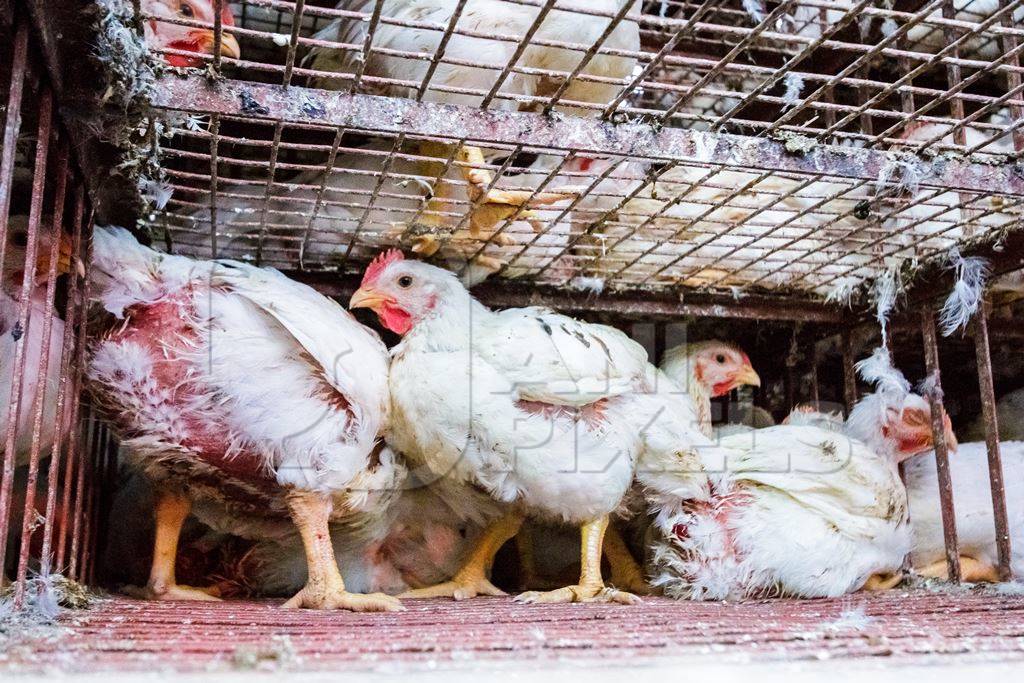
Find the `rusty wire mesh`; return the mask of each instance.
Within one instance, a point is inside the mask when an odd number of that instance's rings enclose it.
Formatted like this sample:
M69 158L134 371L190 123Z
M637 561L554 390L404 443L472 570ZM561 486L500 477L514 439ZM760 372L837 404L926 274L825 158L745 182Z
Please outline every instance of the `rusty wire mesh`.
M98 484L111 473L114 462L108 433L79 402L85 344L85 312L88 290L85 268L92 215L86 190L72 155L73 145L59 120L56 103L27 24L23 21L0 50L4 57L0 71L0 96L4 104L4 124L0 155L0 369L0 437L4 440L0 479L0 563L5 581L13 580L15 608L26 600L27 577L54 572L87 582L94 576L103 491Z
M356 271L380 247L399 245L440 260L473 279L495 274L533 282L650 289L671 287L841 296L884 271L940 258L953 246L998 238L1019 224L1023 191L1015 169L1022 142L1020 40L1024 0L932 2L786 0L782 2L579 2L567 0L450 1L431 13L386 0L342 3L252 0L230 4L234 24L210 23L219 46L226 30L240 45L240 57L218 54L201 58L235 84L250 84L252 92L179 97L202 88L198 79L185 88L168 76L157 84L174 92L157 104L181 107L176 137L161 150L172 198L154 224L166 228L166 246L181 253L241 257L291 270ZM470 168L489 170L481 187L521 191L544 202L531 222L524 213L479 227L480 197L467 182ZM635 126L685 131L688 152L655 144L642 150L595 148L594 139ZM357 99L378 118L330 117L330 110L348 93L401 99L416 106L419 126L396 120L390 100ZM448 124L446 102L491 112L483 132ZM556 120L562 139L528 133L534 115ZM201 20L157 17L138 4L144 21L201 26ZM485 161L462 159L456 142L482 147ZM496 25L481 14L501 11L516 19ZM305 115L294 116L287 99L301 100ZM185 53L151 45L166 58Z

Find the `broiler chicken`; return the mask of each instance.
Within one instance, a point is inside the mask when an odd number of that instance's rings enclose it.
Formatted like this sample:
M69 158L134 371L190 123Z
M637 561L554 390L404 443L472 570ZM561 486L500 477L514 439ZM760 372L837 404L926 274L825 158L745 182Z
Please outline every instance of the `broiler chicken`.
M672 380L688 393L696 409L700 428L708 437L712 436L711 398L723 396L743 385L760 387L760 378L752 366L748 355L733 344L716 340L710 340L680 345L666 351L661 364L662 371Z
M693 414L658 391L655 369L648 364L644 349L614 328L584 323L539 307L491 311L473 298L452 274L424 263L405 260L399 251L383 253L367 268L360 288L353 295L349 306L372 308L386 327L404 337L394 350L391 372L392 412L387 442L405 454L421 478L437 488L441 496L472 508L493 509L490 525L469 558L449 582L408 594L412 597L449 596L459 598L501 593L486 576L498 548L517 532L525 516L576 525L582 528L580 583L549 592L521 594L525 602L635 601L634 595L605 587L599 564L608 520L632 482L636 460L681 462L700 479L700 467L692 447L707 441L691 430Z
M569 220L556 221L565 205L538 212L533 219L517 219L499 233L479 232L462 223L466 205L437 201L424 205L426 195L452 196L452 188L461 182L453 169L432 187L415 162L397 154L389 161L392 143L379 141L337 156L332 172L310 171L273 186L269 199L264 203L264 186L251 184L224 187L218 199L219 256L242 258L251 256L261 239L260 255L265 263L292 267L296 260L326 264L345 257L350 250L400 245L426 257L440 257L453 271L466 267L461 279L470 286L503 268L504 277L517 277L545 265L548 280L562 283L572 275L568 262L550 263L560 258L569 241ZM542 155L531 167L513 176L502 178L501 187L536 187L546 178L559 158ZM209 210L196 211L193 222L200 235L209 235ZM577 171L581 161L566 164L565 172ZM537 235L539 218L547 224L543 235ZM209 246L204 242L193 246L200 252ZM380 175L386 172L387 178L377 190ZM368 209L369 198L376 197Z
M969 582L999 582L998 559L986 444L982 442L960 443L949 457L962 579ZM948 575L935 455L930 451L907 461L905 472L913 534L912 561L916 572L924 576L945 579ZM1000 450L1011 545L1011 569L1015 577L1024 577L1024 441L1000 441Z
M216 34L209 28L173 23L169 20L214 26L216 10L212 0L141 0L140 8L144 15L144 37L150 49L213 54ZM236 39L228 30L235 25L229 4L226 0L221 6L221 21L223 29L221 37L221 53L223 57L240 58L240 48ZM183 54L170 53L161 55L171 67L197 67L205 64L202 59Z
M318 47L311 51L310 67L319 72L334 72L348 77L316 77L313 84L322 88L349 88L355 73L361 73L375 93L441 103L480 106L486 94L496 88L493 109L513 110L536 107L527 97L550 97L565 87L558 110L591 115L613 102L631 78L636 61L630 54L640 50L639 29L634 20L624 19L604 37L612 18L573 10L585 10L617 15L628 8L629 14L639 14L639 0L563 0L533 29L541 7L497 0L382 0L380 15L393 21L380 21L374 28L368 54L355 50ZM427 142L418 145L422 154L443 159L454 158L467 185L469 199L478 205L471 213L470 227L474 237L514 214L529 219L533 208L564 200L572 195L555 190L538 193L488 188L494 176L480 167L485 157L481 148L463 144L453 151L448 144ZM371 21L355 16L336 19L315 35L317 40L364 46ZM601 51L589 58L583 50L555 47L550 43L598 44L604 35ZM343 3L345 11L371 14L377 0L361 0ZM436 175L441 164L423 164L423 175ZM518 42L529 34L533 38L522 54L517 54ZM504 70L515 57L515 68L498 84ZM413 56L423 54L443 57L436 63ZM597 104L597 109L580 108L572 103ZM430 87L418 88L430 76ZM579 73L566 85L567 78L579 69ZM454 24L454 30L446 37L446 28ZM434 198L443 204L444 194Z
M399 601L389 596L348 593L329 541L328 523L342 524L354 535L376 533L376 524L404 478L405 470L389 450L376 445L388 411L387 352L379 338L331 300L273 270L227 261L201 261L160 253L139 244L125 229L99 227L94 233L93 295L117 321L92 345L87 373L93 397L117 430L130 460L152 480L157 491L155 552L147 592L156 599L211 599L207 592L175 583L174 565L178 535L189 511L210 527L253 539L286 535L294 522L302 539L308 571L307 583L285 606L375 611L400 609Z
M718 443L728 455L717 464L705 463L706 470L715 471L706 497L687 499L661 497L655 522L656 536L650 564L653 585L662 587L669 596L696 599L733 599L778 594L806 597L836 596L861 588L888 588L899 582L900 568L909 548L906 497L897 469L898 461L931 447L930 411L924 398L907 393L908 386L894 392L887 390L868 396L857 405L844 432L811 425L785 425L724 437Z
M20 300L25 275L27 244L27 216L14 216L9 219L3 269L3 285L0 289L0 401L0 434L6 435L11 415L15 362L18 345L23 344L24 371L19 392L14 465L21 466L28 462L32 443L35 406L37 399L42 401L42 420L38 443L40 458L49 457L56 429L56 413L62 346L65 326L63 320L53 312L47 317L47 279L50 260L55 258L58 274L68 273L71 265L71 242L63 232L56 240L40 228L33 283L28 286L28 329L23 331L19 322ZM47 359L45 377L38 375L44 355Z

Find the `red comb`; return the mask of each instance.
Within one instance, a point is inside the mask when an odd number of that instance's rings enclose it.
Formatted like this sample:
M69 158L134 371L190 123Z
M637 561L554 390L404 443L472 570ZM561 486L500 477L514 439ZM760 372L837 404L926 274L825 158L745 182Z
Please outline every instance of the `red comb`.
M404 254L398 249L394 248L381 253L370 263L365 272L361 282L361 286L373 283L387 267L393 263L404 260Z
M228 3L227 0L224 0L221 8L221 18L223 26L235 26L234 22L232 12Z

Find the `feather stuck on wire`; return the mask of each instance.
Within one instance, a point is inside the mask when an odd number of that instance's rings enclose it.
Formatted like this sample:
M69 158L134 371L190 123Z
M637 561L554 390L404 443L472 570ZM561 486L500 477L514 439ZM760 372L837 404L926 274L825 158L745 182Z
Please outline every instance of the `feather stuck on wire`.
M939 322L943 336L950 336L957 331L966 327L982 303L984 296L984 287L990 271L988 261L979 257L963 257L955 247L950 254L950 261L956 274L956 281L940 312Z

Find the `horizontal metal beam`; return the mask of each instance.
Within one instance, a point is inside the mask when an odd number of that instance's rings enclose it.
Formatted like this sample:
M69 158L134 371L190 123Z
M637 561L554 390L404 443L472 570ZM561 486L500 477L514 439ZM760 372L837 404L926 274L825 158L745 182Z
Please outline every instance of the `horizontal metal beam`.
M735 300L731 297L700 294L685 294L674 297L658 296L647 292L590 294L566 291L543 285L526 285L505 280L485 282L472 288L473 295L484 304L496 308L547 306L565 313L606 313L624 317L648 320L656 318L675 319L690 317L700 317L838 324L848 319L850 312L832 305L805 300L783 300L750 296ZM358 279L351 276L336 276L298 271L284 271L289 277L312 286L324 294L346 301L358 286Z
M890 174L898 180L903 172L921 186L1008 195L1024 195L1024 165L1016 161L998 165L975 163L943 155L926 159L910 154L824 145L806 139L788 150L785 142L771 139L661 127L635 122L611 123L597 119L492 110L332 91L225 80L212 81L199 76L166 76L159 80L151 101L155 107L257 119L336 127L386 134L407 134L561 150L574 150L593 155L619 155L654 160L691 162L871 180Z

